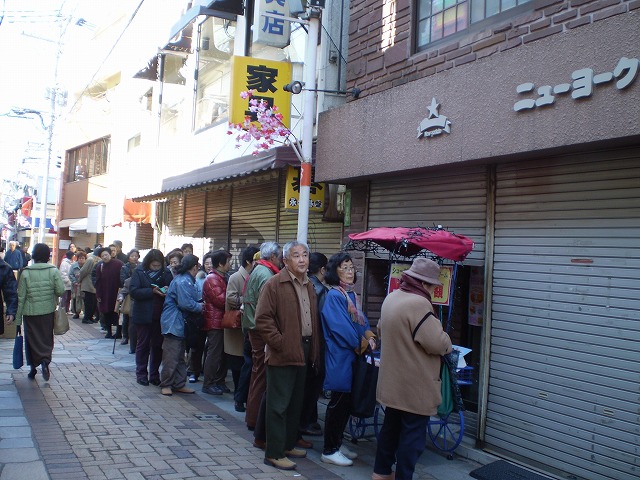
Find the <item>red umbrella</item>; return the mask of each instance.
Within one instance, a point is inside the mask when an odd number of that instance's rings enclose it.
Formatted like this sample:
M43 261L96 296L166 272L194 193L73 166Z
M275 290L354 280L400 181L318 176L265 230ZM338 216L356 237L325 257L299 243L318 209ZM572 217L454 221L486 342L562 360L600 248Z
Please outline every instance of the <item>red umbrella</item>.
M345 249L375 252L381 247L387 250L392 254L408 257L416 256L425 250L434 254L435 256L456 261L463 261L474 247L474 241L462 235L458 235L442 229L429 229L421 227L378 227L365 232L349 235L350 240Z

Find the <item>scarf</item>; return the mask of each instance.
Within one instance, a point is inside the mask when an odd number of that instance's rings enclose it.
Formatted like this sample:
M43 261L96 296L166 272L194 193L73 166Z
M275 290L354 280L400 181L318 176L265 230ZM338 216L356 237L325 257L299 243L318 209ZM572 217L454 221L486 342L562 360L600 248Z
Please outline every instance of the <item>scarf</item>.
M279 273L280 269L272 263L266 260L261 259L257 261L256 260L256 264L262 265L268 268L275 274Z
M362 309L361 303L359 298L354 291L354 284L347 284L341 281L340 282L339 286L334 286L334 288L342 293L345 297L347 301L348 307L348 313L350 314L352 322L356 323L362 326L366 325L365 324L365 318ZM348 293L353 293L356 300L355 305Z
M431 296L427 290L423 286L421 281L410 276L405 273L402 273L400 285L400 290L427 298L430 302L432 301Z
M159 286L164 286L162 285L158 285L157 283L160 278L161 280L164 270L162 269L156 271L152 270L145 270L144 272L145 274L152 284L155 284Z

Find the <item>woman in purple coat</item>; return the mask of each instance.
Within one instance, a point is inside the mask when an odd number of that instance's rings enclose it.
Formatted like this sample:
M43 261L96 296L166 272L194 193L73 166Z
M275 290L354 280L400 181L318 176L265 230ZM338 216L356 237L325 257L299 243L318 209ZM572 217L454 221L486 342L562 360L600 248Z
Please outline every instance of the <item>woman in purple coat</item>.
M102 248L98 254L102 261L96 267L96 281L95 288L99 311L103 314L104 321L107 332L104 338L114 338L112 331L112 324L117 326L115 338L121 338L121 327L118 322L119 316L115 308L117 299L118 291L120 287L120 274L123 264L120 260L111 257L111 253L109 248Z

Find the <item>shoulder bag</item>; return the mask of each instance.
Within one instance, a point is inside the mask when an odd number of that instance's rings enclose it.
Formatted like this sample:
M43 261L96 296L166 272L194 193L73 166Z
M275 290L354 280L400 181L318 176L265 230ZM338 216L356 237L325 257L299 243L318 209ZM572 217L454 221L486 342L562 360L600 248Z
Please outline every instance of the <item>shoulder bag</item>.
M353 363L352 368L351 410L351 415L356 417L365 418L373 416L376 404L376 393L378 374L378 368L375 364L374 354L369 347L363 354L357 356Z
M222 321L222 327L226 329L238 329L241 327L241 323L242 311L238 309L239 310L231 310L225 311Z
M16 334L13 351L13 369L20 369L24 364L23 344L24 340L21 334L21 326L18 325L16 328Z
M54 314L54 335L62 335L66 333L69 329L69 320L64 305L60 301Z

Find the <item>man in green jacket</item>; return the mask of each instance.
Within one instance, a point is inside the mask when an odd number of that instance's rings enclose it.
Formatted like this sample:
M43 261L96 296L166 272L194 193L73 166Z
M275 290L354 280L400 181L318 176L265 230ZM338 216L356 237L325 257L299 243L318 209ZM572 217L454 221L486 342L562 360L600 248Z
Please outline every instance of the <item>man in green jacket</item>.
M245 419L247 426L253 430L256 426L261 399L266 389L266 377L264 361L264 349L265 343L255 329L255 311L260 293L267 280L280 271L282 264L282 251L278 243L269 241L262 244L260 248L260 257L247 280L243 298L244 311L242 317L242 325L243 331L248 331L249 338L252 349L252 370L246 409L246 415ZM261 432L257 432L255 446L264 447L265 439Z

